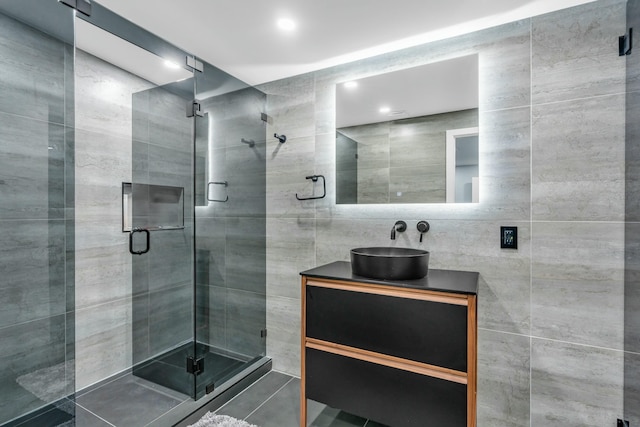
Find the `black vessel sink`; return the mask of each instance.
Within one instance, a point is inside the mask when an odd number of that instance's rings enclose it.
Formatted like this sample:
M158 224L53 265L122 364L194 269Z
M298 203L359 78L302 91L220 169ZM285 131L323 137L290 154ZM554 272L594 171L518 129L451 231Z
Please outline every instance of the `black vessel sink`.
M388 247L367 247L352 249L350 254L352 271L355 275L369 278L385 280L414 280L422 278L427 275L428 271L429 252L424 250L408 248Z

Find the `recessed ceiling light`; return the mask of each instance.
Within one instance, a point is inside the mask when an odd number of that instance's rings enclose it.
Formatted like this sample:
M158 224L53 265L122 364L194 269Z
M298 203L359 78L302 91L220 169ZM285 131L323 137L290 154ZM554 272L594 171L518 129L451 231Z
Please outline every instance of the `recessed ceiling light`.
M165 66L171 69L179 69L180 67L179 65L171 61L167 60L164 61Z
M277 21L277 24L280 29L284 31L291 31L295 30L296 26L296 24L293 20L286 18L282 18Z
M359 82L355 81L344 82L344 87L347 88L352 89L357 87Z
M379 110L380 113L385 114L390 112L391 111L390 107L381 107Z

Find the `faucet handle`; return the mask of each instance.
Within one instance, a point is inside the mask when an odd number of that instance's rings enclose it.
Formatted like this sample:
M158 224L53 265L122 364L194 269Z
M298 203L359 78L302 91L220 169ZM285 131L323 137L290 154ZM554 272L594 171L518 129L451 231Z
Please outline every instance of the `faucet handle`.
M420 240L418 241L422 242L424 233L428 232L430 228L430 226L428 222L423 220L417 223L417 228L420 233Z
M430 227L429 223L426 221L422 220L417 223L417 228L420 233L425 233L429 231Z

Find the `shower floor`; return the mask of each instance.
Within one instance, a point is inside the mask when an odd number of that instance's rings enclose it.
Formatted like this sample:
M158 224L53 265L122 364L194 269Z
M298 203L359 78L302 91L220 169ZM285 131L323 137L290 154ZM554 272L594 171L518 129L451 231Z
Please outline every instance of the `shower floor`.
M237 374L246 385L238 384L236 390L229 389L227 385L218 391L223 394L212 393L198 400L193 400L190 395L183 393L134 375L130 372L116 375L64 399L14 421L1 425L5 427L99 427L105 426L120 427L166 427L174 425L203 406L213 404L218 401L226 402L245 387L254 382L269 371L271 367L270 359L262 358L254 364L240 363L248 368ZM216 360L224 364L205 378L218 378L223 382L232 372L237 373L236 363L223 359L208 356L207 361L212 363ZM161 362L169 364L178 357L179 351L171 352L173 357L163 357Z
M193 352L193 344L189 343L184 345L133 368L133 374L138 377L146 379L155 383L187 395L193 395L193 376L186 371L187 359ZM204 359L204 371L196 377L197 383L196 396L200 397L205 394L205 389L211 386L216 387L241 370L250 360L237 358L222 354L204 344L196 344L196 357Z

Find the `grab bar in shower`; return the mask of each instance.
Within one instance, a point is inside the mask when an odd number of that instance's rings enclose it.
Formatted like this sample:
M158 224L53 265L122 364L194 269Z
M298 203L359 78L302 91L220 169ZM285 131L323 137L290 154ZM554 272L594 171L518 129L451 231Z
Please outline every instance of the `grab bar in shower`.
M299 197L297 193L295 195L297 200L310 200L321 199L325 197L326 195L326 181L324 176L322 175L309 175L311 176L307 176L304 178L308 180L310 179L313 183L317 182L319 178L322 178L323 186L323 193L321 196L313 197L307 197L303 198Z
M229 200L228 193L227 191L226 198L223 200L213 199L209 198L210 191L211 185L224 185L225 188L228 187L228 181L223 181L221 182L208 182L207 189L207 199L208 201L217 202L226 202Z
M141 255L146 253L149 252L150 248L150 231L146 229L134 228L133 228L130 233L129 240L129 250L131 254ZM146 233L146 247L144 250L140 251L135 251L133 248L133 242L134 234L137 233L142 233L142 232Z

